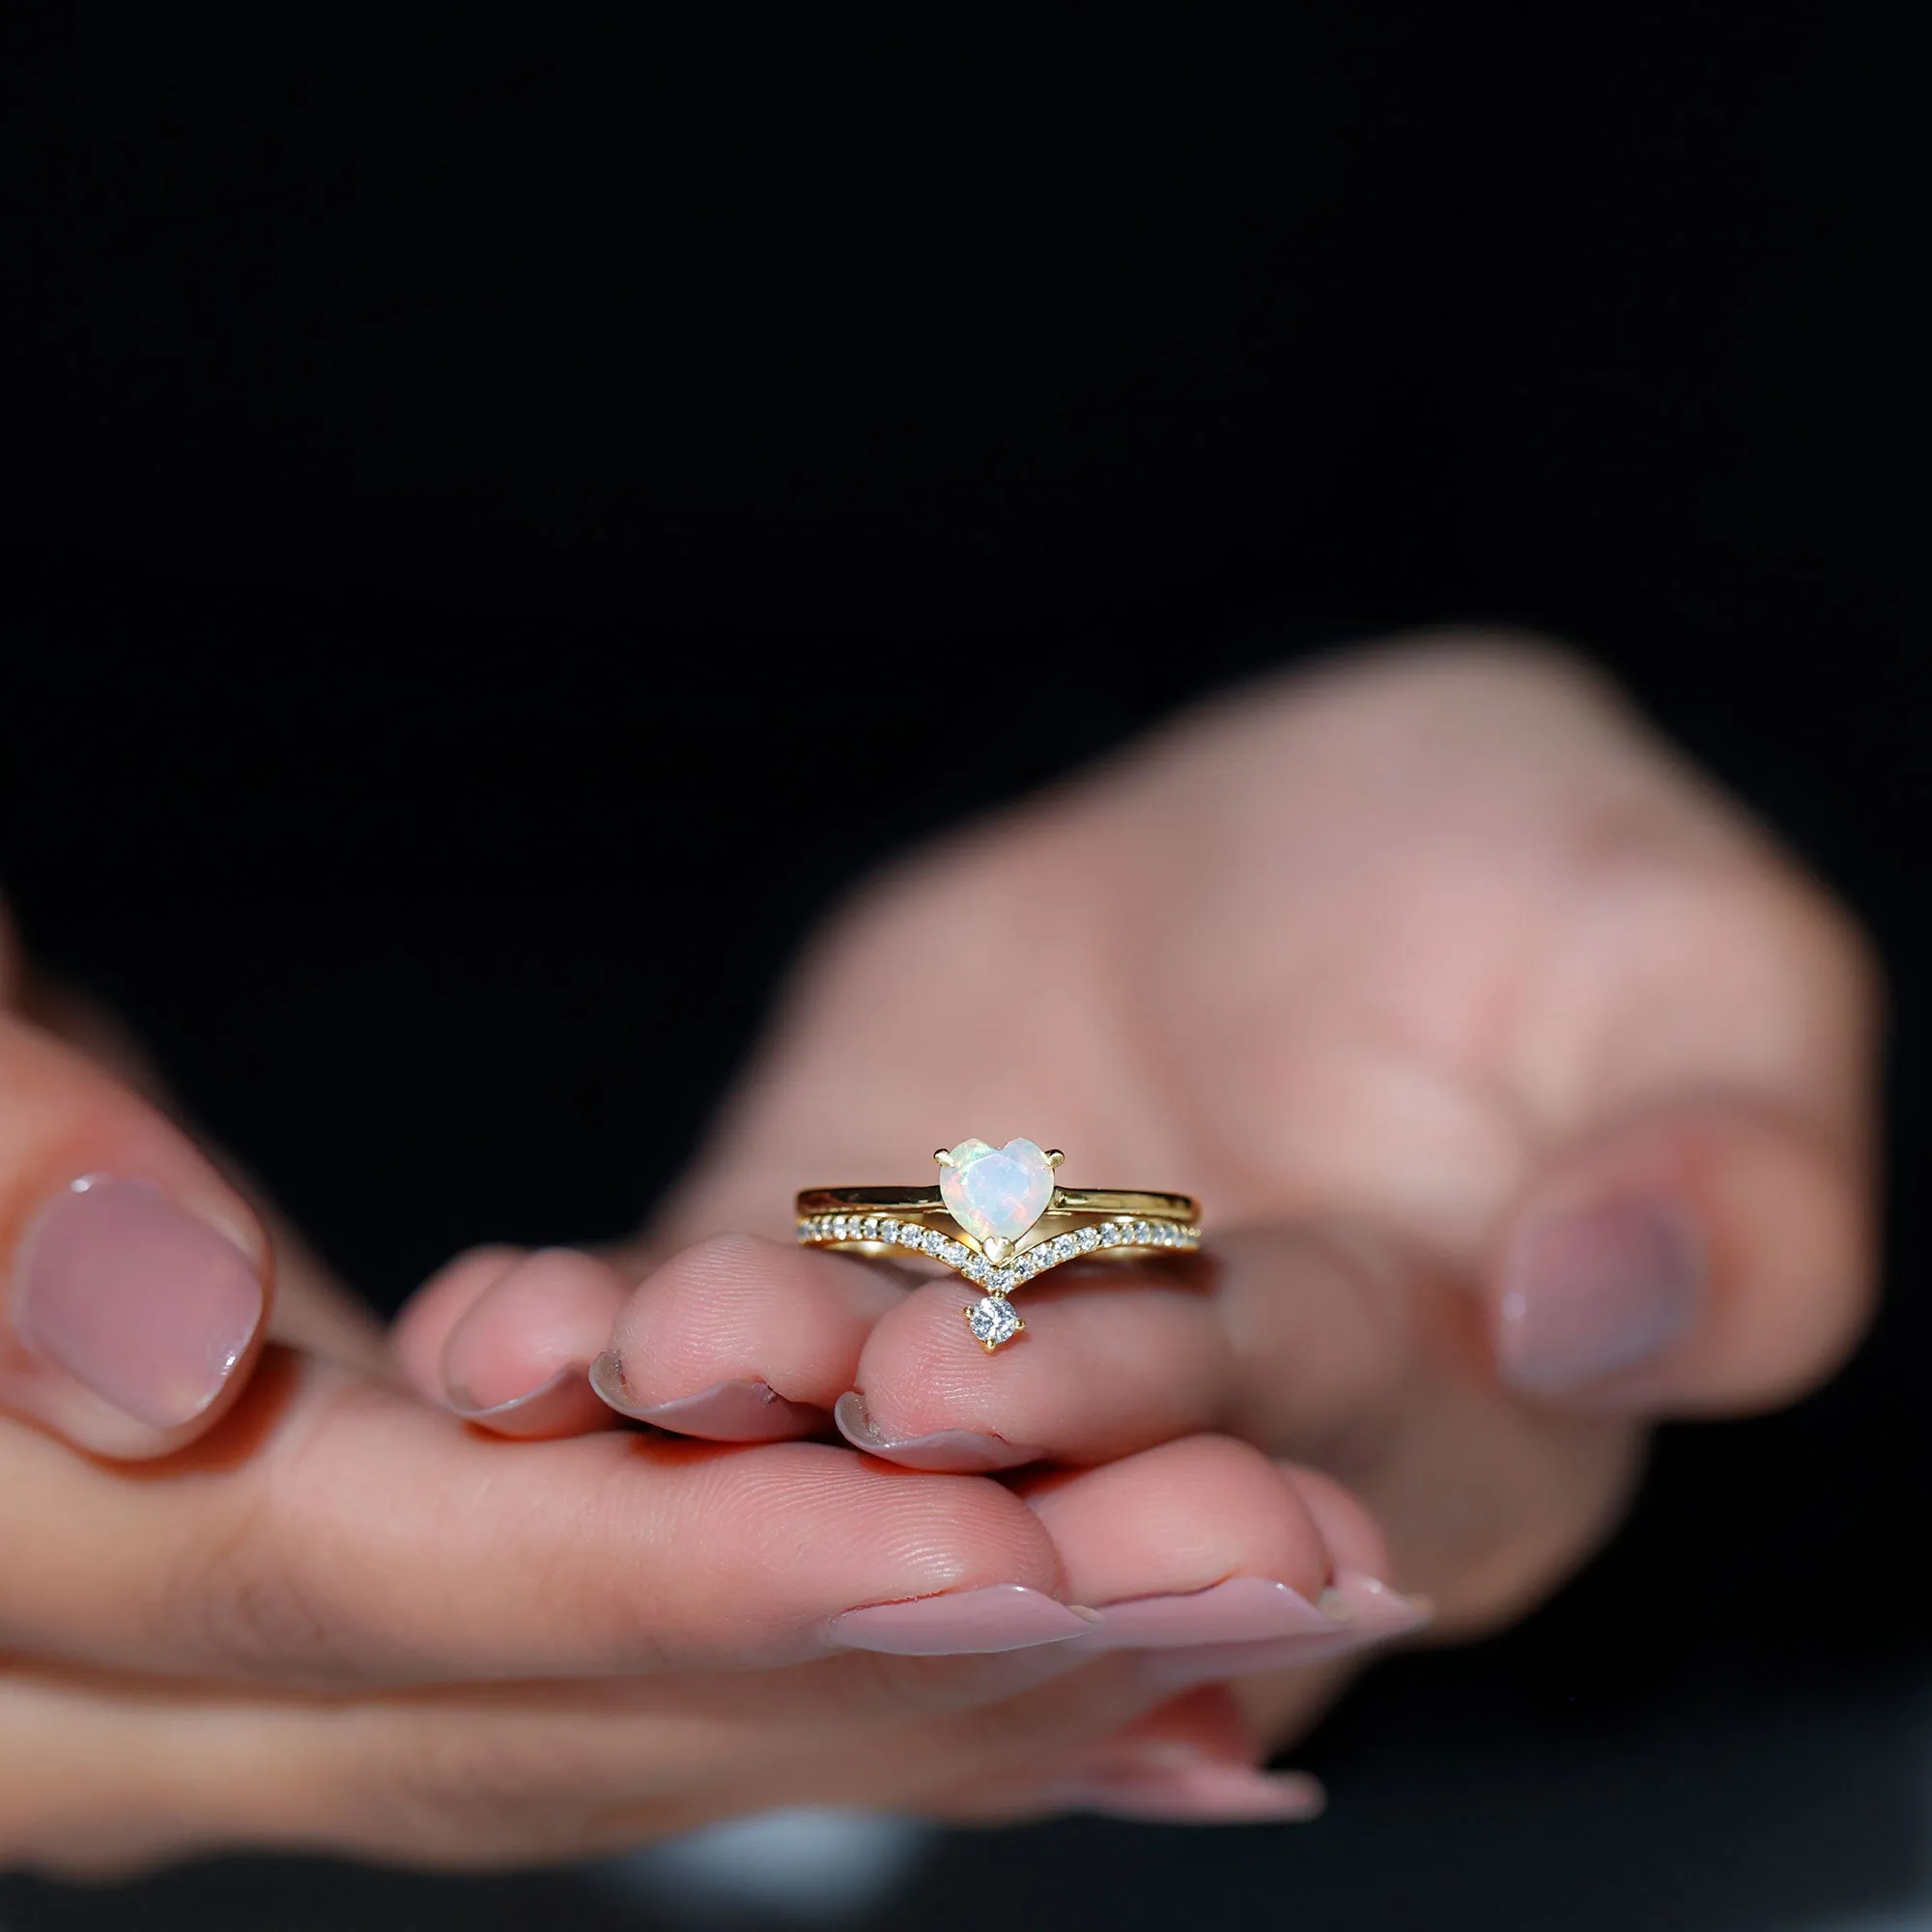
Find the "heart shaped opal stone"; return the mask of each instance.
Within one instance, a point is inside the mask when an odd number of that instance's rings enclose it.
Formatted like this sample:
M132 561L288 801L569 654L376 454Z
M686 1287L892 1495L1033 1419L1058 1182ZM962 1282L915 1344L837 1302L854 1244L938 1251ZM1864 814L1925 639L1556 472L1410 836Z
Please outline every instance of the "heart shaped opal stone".
M998 1151L979 1139L969 1139L951 1150L951 1164L941 1170L941 1192L947 1208L958 1225L980 1244L996 1236L1014 1242L1032 1227L1050 1204L1055 1184L1053 1170L1040 1147L1027 1139L1014 1139Z

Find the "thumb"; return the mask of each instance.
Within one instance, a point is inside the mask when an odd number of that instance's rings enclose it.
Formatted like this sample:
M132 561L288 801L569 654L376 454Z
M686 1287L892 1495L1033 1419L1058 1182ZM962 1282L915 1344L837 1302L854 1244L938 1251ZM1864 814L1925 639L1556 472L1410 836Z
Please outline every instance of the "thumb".
M176 1126L87 1058L13 1013L0 1013L0 1411L29 1420L96 1454L124 1460L160 1456L198 1436L221 1414L246 1378L267 1323L271 1273L269 1242L253 1211Z
M1611 895L1598 919L1578 923L1599 969L1584 977L1599 989L1578 1026L1561 1129L1497 1230L1485 1283L1500 1375L1521 1393L1577 1406L1634 1413L1720 1413L1776 1406L1824 1378L1851 1349L1871 1311L1875 1271L1876 1091L1882 995L1878 967L1856 929L1816 889L1757 851L1721 880L1680 867L1651 875L1638 901Z
M1499 1374L1522 1395L1571 1406L1629 1412L1720 1413L1778 1406L1826 1377L1846 1355L1869 1314L1875 1276L1872 1186L1860 1155L1808 1121L1751 1096L1692 1096L1655 1105L1563 1152L1507 1219L1486 1280Z

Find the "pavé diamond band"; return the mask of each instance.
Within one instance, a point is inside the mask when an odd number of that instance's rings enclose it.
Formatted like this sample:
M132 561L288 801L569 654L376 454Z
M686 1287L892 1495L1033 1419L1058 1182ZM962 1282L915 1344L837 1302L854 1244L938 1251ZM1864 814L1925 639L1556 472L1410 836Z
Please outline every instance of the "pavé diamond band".
M1185 1195L1129 1190L1070 1188L1059 1184L1056 1172L1064 1156L1019 1138L997 1150L976 1139L936 1153L942 1183L933 1188L825 1187L801 1190L796 1201L800 1243L871 1254L919 1253L950 1266L986 1292L963 1312L972 1333L989 1354L1025 1329L1008 1298L1010 1292L1071 1259L1192 1250L1200 1245L1199 1204Z

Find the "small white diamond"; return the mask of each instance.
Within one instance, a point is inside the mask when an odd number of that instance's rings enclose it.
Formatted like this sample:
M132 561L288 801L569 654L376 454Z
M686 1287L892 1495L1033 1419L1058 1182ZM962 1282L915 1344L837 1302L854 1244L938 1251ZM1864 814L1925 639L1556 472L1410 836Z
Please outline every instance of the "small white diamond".
M968 1313L969 1327L976 1339L989 1348L995 1348L1011 1339L1021 1328L1020 1319L1003 1294L984 1295Z
M1052 1244L1053 1253L1057 1259L1063 1261L1070 1259L1079 1252L1078 1238L1069 1233L1059 1237Z
M1143 1221L1135 1223L1132 1232L1132 1239L1136 1245L1152 1245L1153 1232L1149 1223Z
M797 1236L800 1241L809 1241L813 1238L815 1231L813 1223L808 1219L802 1219L797 1225Z
M977 1283L984 1283L992 1271L990 1265L981 1256L973 1256L964 1265L964 1272L969 1278Z
M1077 1236L1077 1243L1081 1252L1093 1252L1100 1243L1100 1234L1094 1227L1089 1226L1082 1229Z
M895 1220L883 1219L878 1222L876 1238L888 1244L895 1243L899 1235L899 1225Z
M861 1236L867 1240L875 1240L878 1236L878 1222L876 1217L866 1217L861 1224Z
M1120 1244L1124 1235L1121 1224L1114 1222L1107 1222L1101 1230L1102 1246L1112 1247Z
M993 1271L988 1278L987 1285L996 1295L1003 1295L1015 1285L1014 1271L1009 1268L1001 1268Z
M924 1230L909 1223L900 1225L897 1237L900 1244L913 1249L923 1249Z
M969 1258L969 1251L961 1244L955 1241L948 1240L943 1245L940 1258L954 1268L963 1268Z

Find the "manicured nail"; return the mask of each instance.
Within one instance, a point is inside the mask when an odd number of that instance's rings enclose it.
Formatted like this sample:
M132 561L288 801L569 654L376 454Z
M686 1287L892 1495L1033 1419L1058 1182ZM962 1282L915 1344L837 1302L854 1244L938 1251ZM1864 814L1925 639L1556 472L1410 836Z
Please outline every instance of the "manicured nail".
M1097 1606L1098 1626L1083 1644L1090 1650L1150 1649L1270 1640L1288 1637L1333 1636L1346 1633L1348 1626L1333 1619L1286 1583L1256 1577L1236 1577L1197 1592L1145 1597Z
M1303 1773L1266 1774L1246 1765L1201 1756L1192 1761L1144 1769L1096 1770L1058 1786L1046 1796L1061 1807L1143 1822L1201 1825L1308 1821L1320 1816L1325 1805L1325 1793L1317 1779Z
M910 1600L861 1606L833 1618L827 1635L840 1647L898 1655L923 1656L983 1654L1061 1642L1086 1634L1094 1627L1095 1612L1065 1605L1040 1591L1017 1584L1004 1584Z
M1625 1201L1592 1208L1554 1213L1533 1220L1520 1231L1505 1262L1497 1338L1500 1371L1513 1385L1535 1395L1574 1393L1639 1367L1665 1352L1691 1328L1702 1298L1707 1268L1700 1233L1688 1214L1672 1203Z
M707 1440L749 1442L789 1439L821 1432L825 1419L822 1409L783 1398L759 1378L725 1380L695 1394L653 1405L639 1402L626 1383L620 1359L613 1351L605 1351L593 1361L588 1375L592 1386L605 1403L618 1413L677 1434Z
M497 1435L519 1437L537 1437L593 1430L602 1415L582 1368L565 1365L529 1392L494 1405L484 1405L459 1384L446 1384L445 1398L458 1417Z
M952 1429L905 1437L889 1437L874 1424L861 1393L853 1390L840 1397L833 1412L839 1432L851 1445L905 1467L930 1472L974 1473L1015 1467L1043 1459L1044 1452L1028 1445L1011 1442L996 1434Z
M1423 1598L1406 1596L1364 1573L1343 1570L1319 1601L1326 1631L1246 1642L1222 1642L1151 1651L1138 1666L1140 1677L1151 1688L1167 1691L1279 1668L1307 1666L1369 1649L1424 1628L1433 1618L1433 1606Z
M238 1246L207 1223L179 1208L147 1183L101 1177L76 1181L40 1215L23 1243L13 1274L13 1321L20 1341L122 1412L156 1429L181 1428L213 1403L251 1343L264 1316L264 1293L254 1266Z

